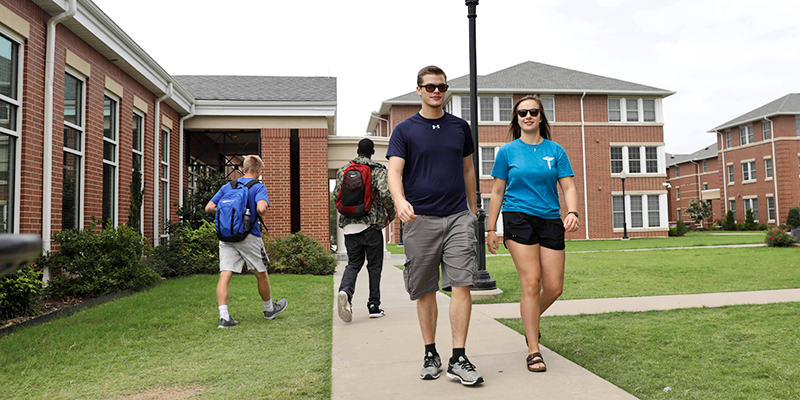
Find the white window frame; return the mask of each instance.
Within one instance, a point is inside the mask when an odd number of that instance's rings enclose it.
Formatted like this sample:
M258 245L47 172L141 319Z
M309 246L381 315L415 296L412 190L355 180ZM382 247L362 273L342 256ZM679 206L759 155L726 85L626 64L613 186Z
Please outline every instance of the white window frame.
M774 173L773 168L774 164L772 162L771 156L765 156L764 158L765 170L765 181L769 181L773 180L773 175Z
M677 187L676 190L676 200L680 200L680 187Z
M160 185L159 189L162 196L160 207L162 212L160 215L161 221L160 237L163 238L170 236L165 232L168 228L169 222L168 224L170 214L169 207L170 182L169 181L170 167L169 163L170 157L170 144L169 140L171 133L170 129L162 125L159 131L159 143L162 147L159 151L161 155L159 159L160 167L159 169ZM164 133L166 133L167 140L164 142ZM164 176L164 167L166 167L166 176Z
M608 113L608 122L613 123L636 123L655 124L663 122L661 104L661 99L657 98L636 98L614 97L608 97L607 107ZM652 121L645 121L644 110L644 100L653 101L655 119ZM628 110L627 101L631 101L635 100L637 108L637 117L635 120L629 119L627 114ZM619 110L613 108L613 111L619 111L620 115L620 120L616 121L611 119L611 114L612 109L610 105L611 100L619 100Z
M735 182L735 169L733 164L729 162L726 166L728 177L728 185L733 185Z
M661 229L668 228L667 201L667 193L646 193L642 194L626 194L624 198L625 215L623 220L627 222L627 229L630 231L644 231L654 229ZM642 227L633 228L631 215L632 217L631 197L641 197L642 205ZM650 226L649 217L650 210L649 209L648 196L658 196L659 226ZM613 208L613 198L623 196L620 194L612 194L612 229L622 231L623 227L613 227L613 216L615 212Z
M680 172L679 165L675 165L675 172L674 177L680 177Z
M732 198L728 200L728 210L732 211L733 212L734 220L735 224L737 221L736 206L736 202L735 198Z
M774 194L767 194L766 197L767 203L768 217L768 221L766 222L775 223L776 221L776 214L775 209Z
M512 119L505 120L500 118L500 98L510 98L512 101L511 112L512 110L511 118L513 118L513 97L509 96L490 96L478 96L478 122L496 123L499 122L510 122ZM469 122L470 115L465 115L464 111L469 112L469 96L454 95L449 103L451 106L452 114L461 118ZM492 98L492 120L484 120L480 113L481 103L481 99L488 99Z
M770 140L772 137L770 123L770 122L765 120L763 121L762 122L762 140L767 141L765 140Z
M555 96L541 96L542 104L544 109L543 111L546 115L547 120L551 123L556 121L555 110ZM547 100L552 102L552 108L548 108ZM548 110L550 112L548 115Z
M493 97L479 96L478 101L478 116L479 122L493 122L497 121L496 115L499 111L496 106L496 98ZM491 120L484 119L483 112L483 107L484 103L491 105Z
M745 145L754 143L754 136L752 123L751 125L741 126L739 127L740 145Z
M510 122L513 117L513 107L514 103L513 101L513 97L505 96L496 96L493 101L494 105L494 120L500 122ZM511 106L509 111L510 119L502 119L500 113L500 98L507 99L511 99Z
M134 116L141 118L141 123L139 131L139 138L141 147L140 151L132 148L132 153L139 155L142 163L140 171L141 177L141 188L144 188L145 180L145 174L144 170L145 160L144 144L146 120L145 114L134 108L132 115L132 124ZM144 235L144 203L140 210L140 234ZM132 168L131 172L132 174L134 169L133 162L133 156L132 159Z
M732 148L732 134L730 130L727 130L725 133L725 148Z
M86 103L87 90L86 77L75 70L67 66L65 69L65 73L81 82L82 87L81 94L81 114L80 118L81 126L63 120L63 125L81 132L81 151L77 151L73 149L63 146L63 151L70 153L79 157L79 166L80 170L79 183L79 189L77 213L78 224L77 229L84 229L84 223L85 189L85 153L86 133L85 129L86 121ZM62 103L64 99L62 93L61 99ZM63 181L62 183L62 197L63 195Z
M704 160L702 162L702 171L703 173L707 173L707 162L708 161Z
M752 160L745 160L740 162L742 166L742 183L752 183L757 181L756 172L755 160L751 159Z
M120 105L121 99L114 94L108 91L104 91L104 103L106 97L113 101L116 109L114 114L115 118L114 125L115 132L114 133L116 140L111 140L103 135L103 144L105 145L106 142L111 143L114 147L114 162L109 161L103 156L102 160L103 166L107 164L114 167L114 184L112 204L112 214L113 222L112 226L116 227L119 223L118 213L119 189L119 143L120 139L119 134L119 123Z
M613 172L612 167L611 148L622 148L622 170L628 175L632 177L643 177L663 175L666 176L667 172L665 167L666 163L665 156L664 147L659 144L625 145L615 145L613 144L609 146L609 169L611 176L618 177L621 172ZM639 148L639 152L640 172L634 173L630 171L629 147L634 147ZM647 172L647 148L656 148L656 172ZM676 177L679 176L679 169L676 164Z
M15 33L5 29L0 23L0 33L9 40L17 44L17 99L13 99L0 94L0 99L16 107L16 126L14 130L0 128L0 132L14 138L14 153L13 178L13 186L9 195L9 203L8 208L13 215L8 222L7 233L19 233L21 206L21 172L22 166L21 162L22 154L22 110L24 102L24 89L23 82L25 53L24 55L25 39Z
M494 149L494 158L493 164L496 160L496 158L500 147L494 146L480 146L478 154L479 160L479 176L484 177L491 177L491 170L487 171L484 170L483 162L484 160L483 153L482 149L486 148L487 149Z
M754 222L758 223L759 222L758 209L758 204L757 197L746 197L748 198L743 198L745 215L746 218L746 211L749 209L753 209L753 204L755 203Z

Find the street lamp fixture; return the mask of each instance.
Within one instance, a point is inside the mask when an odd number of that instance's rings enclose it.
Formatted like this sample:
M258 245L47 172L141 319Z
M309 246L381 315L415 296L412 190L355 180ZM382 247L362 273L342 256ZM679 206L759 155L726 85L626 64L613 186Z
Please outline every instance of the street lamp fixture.
M622 240L629 240L629 237L627 235L627 223L626 219L625 196L625 187L626 173L624 170L620 172L620 177L622 184L622 189L623 211L623 235Z

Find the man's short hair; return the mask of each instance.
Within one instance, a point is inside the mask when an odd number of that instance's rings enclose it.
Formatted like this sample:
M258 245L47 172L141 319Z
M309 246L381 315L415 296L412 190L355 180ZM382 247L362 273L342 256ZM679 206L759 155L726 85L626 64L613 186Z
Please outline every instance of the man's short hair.
M421 69L418 73L417 80L417 86L422 85L423 81L423 75L441 75L445 77L445 82L447 81L447 77L444 71L440 68L434 65L430 65Z
M247 155L243 163L243 169L244 173L255 173L259 169L263 167L263 162L259 156L255 155Z

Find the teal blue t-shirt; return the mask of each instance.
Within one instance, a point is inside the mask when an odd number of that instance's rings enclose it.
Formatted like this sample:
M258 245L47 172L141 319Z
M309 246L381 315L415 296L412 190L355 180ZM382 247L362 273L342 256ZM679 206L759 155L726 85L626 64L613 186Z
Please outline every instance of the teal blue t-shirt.
M559 178L575 176L567 155L562 146L552 141L546 139L538 145L529 145L518 139L501 147L495 158L495 162L491 175L496 178L508 181L502 207L502 212L520 212L546 219L553 219L560 218L560 206L557 187Z

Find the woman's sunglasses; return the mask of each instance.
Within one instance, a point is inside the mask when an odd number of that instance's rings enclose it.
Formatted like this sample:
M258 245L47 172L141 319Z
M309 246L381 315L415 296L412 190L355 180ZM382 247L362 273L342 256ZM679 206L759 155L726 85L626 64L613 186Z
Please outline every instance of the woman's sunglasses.
M539 109L535 108L533 108L528 110L526 109L518 109L517 113L520 118L524 118L530 111L531 116L536 118L539 114Z
M443 93L446 92L449 86L446 84L441 84L437 85L431 84L425 84L427 85L422 85L419 87L425 88L426 91L430 93L430 92L434 92L435 89L439 89L438 90Z

